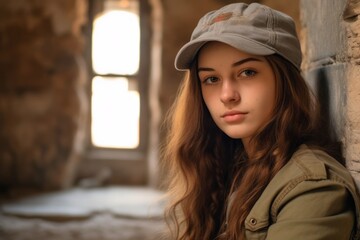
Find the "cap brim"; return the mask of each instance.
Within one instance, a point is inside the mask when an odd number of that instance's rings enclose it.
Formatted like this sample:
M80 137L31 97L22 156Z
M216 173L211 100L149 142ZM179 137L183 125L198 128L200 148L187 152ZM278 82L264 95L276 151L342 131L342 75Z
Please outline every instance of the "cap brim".
M179 51L175 59L175 68L178 70L186 70L190 68L191 64L199 51L203 45L204 45L208 42L215 41L221 42L229 45L241 51L245 52L249 54L258 55L264 56L269 55L276 53L276 50L272 49L267 46L249 39L236 35L230 35L220 34L222 35L204 37L193 40L184 45Z

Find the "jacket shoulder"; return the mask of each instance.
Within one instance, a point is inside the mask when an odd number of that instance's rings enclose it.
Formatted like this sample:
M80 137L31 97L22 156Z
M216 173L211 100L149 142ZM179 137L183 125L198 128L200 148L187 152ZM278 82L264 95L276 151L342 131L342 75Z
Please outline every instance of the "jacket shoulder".
M288 163L288 164L284 166L289 168L289 173L291 173L291 170L296 171L301 170L299 174L303 175L304 180L316 180L327 179L336 181L344 184L349 187L354 187L354 183L352 177L347 169L341 164L322 150L316 150L308 148L306 145L302 145L293 155Z
M321 150L314 150L303 144L293 155L289 161L274 177L270 182L250 212L244 224L248 230L255 231L269 225L277 219L277 215L284 205L298 196L309 193L313 191L317 191L322 188L334 189L340 193L347 191L349 196L353 201L356 208L356 215L358 227L360 222L360 202L354 182L348 170L336 160ZM256 225L252 224L254 217L258 220ZM337 196L335 194L327 197Z

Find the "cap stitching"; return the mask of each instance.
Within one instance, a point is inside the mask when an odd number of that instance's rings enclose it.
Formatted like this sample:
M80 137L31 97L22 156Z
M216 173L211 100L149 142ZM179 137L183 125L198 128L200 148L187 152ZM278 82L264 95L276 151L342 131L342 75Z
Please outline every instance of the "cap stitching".
M278 24L278 16L274 14L271 15L273 15L274 23L273 27L274 35L274 41L273 46L276 47L278 40L278 35L276 31L275 32L275 28L277 28Z
M267 43L271 45L272 46L274 46L275 42L275 33L274 28L275 18L273 12L271 10L264 8L265 12L266 10L267 20L267 28L269 31L269 39Z

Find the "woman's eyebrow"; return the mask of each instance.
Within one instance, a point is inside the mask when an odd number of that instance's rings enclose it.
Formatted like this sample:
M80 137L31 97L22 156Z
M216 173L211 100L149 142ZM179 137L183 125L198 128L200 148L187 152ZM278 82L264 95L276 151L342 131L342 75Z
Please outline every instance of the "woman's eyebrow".
M198 72L203 71L215 71L215 69L211 68L203 67L199 67L198 70Z
M246 58L238 61L232 64L233 67L238 66L245 63L250 61L254 61L261 62L262 60L257 58L251 57L247 58Z
M251 57L243 59L242 59L232 64L232 67L238 66L243 64L247 62L254 61L261 62L262 60L257 58ZM203 71L215 71L215 69L207 67L199 67L198 70L198 72Z

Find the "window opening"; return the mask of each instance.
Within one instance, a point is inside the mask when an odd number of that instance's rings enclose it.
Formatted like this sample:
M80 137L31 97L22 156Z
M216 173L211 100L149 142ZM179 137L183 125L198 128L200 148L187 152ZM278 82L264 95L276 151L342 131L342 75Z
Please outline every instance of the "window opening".
M140 138L140 95L138 89L138 79L140 48L140 26L138 1L130 0L108 0L104 2L104 11L96 17L93 23L92 46L92 66L94 74L92 81L91 118L91 140L93 145L97 147L134 149L139 146Z

